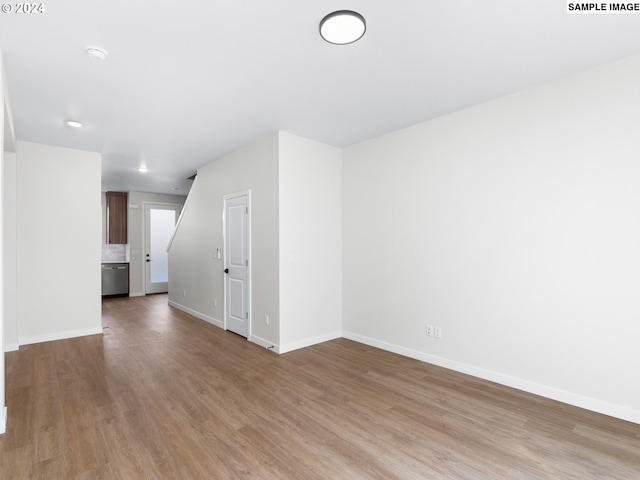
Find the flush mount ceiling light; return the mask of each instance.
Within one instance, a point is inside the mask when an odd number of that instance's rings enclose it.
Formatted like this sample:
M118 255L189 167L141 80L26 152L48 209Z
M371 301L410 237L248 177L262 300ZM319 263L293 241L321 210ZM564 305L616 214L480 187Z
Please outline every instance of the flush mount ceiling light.
M324 40L332 44L343 45L355 42L363 36L366 30L366 23L364 17L357 12L346 10L342 10L331 13L324 17L320 23L320 34Z
M75 120L65 120L65 124L71 127L75 128L79 128L83 126L83 124L82 123Z
M139 167L138 170L139 172L144 173L148 172L148 171L147 167L143 166Z
M93 46L89 46L85 48L85 53L91 57L92 58L98 61L103 61L107 58L108 54L105 50L99 47Z

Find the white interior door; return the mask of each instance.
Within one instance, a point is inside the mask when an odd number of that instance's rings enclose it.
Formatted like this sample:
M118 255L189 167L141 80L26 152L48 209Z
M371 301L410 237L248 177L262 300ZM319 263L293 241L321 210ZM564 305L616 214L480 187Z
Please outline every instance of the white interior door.
M225 239L225 328L244 337L248 337L249 331L249 292L250 288L249 273L249 202L248 193L225 197L224 217Z
M177 205L145 204L145 294L168 292L168 259L167 248L175 229L175 225L180 212L181 206Z

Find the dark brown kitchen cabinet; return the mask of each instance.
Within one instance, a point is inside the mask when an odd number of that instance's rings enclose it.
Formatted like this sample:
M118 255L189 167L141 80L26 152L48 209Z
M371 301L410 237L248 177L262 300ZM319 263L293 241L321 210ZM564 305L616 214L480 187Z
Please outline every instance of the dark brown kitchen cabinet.
M127 212L128 194L125 192L106 192L107 220L107 243L112 244L127 244Z

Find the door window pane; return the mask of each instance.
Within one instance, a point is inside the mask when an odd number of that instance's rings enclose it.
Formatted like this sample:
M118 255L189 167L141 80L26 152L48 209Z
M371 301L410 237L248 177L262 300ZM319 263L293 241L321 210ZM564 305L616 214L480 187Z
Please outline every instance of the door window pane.
M168 282L168 261L167 248L173 234L175 226L175 210L150 209L150 256L152 260L150 268L151 283Z

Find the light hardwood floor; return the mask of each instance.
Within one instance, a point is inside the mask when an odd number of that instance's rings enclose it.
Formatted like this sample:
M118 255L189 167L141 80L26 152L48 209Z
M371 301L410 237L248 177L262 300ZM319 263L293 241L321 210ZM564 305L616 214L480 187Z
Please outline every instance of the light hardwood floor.
M9 412L8 433L0 438L0 479L410 479L640 479L640 426L582 410L342 339L279 356L265 349L167 306L166 294L136 298L114 298L103 301L104 335L23 346L19 351L6 354L6 387Z

